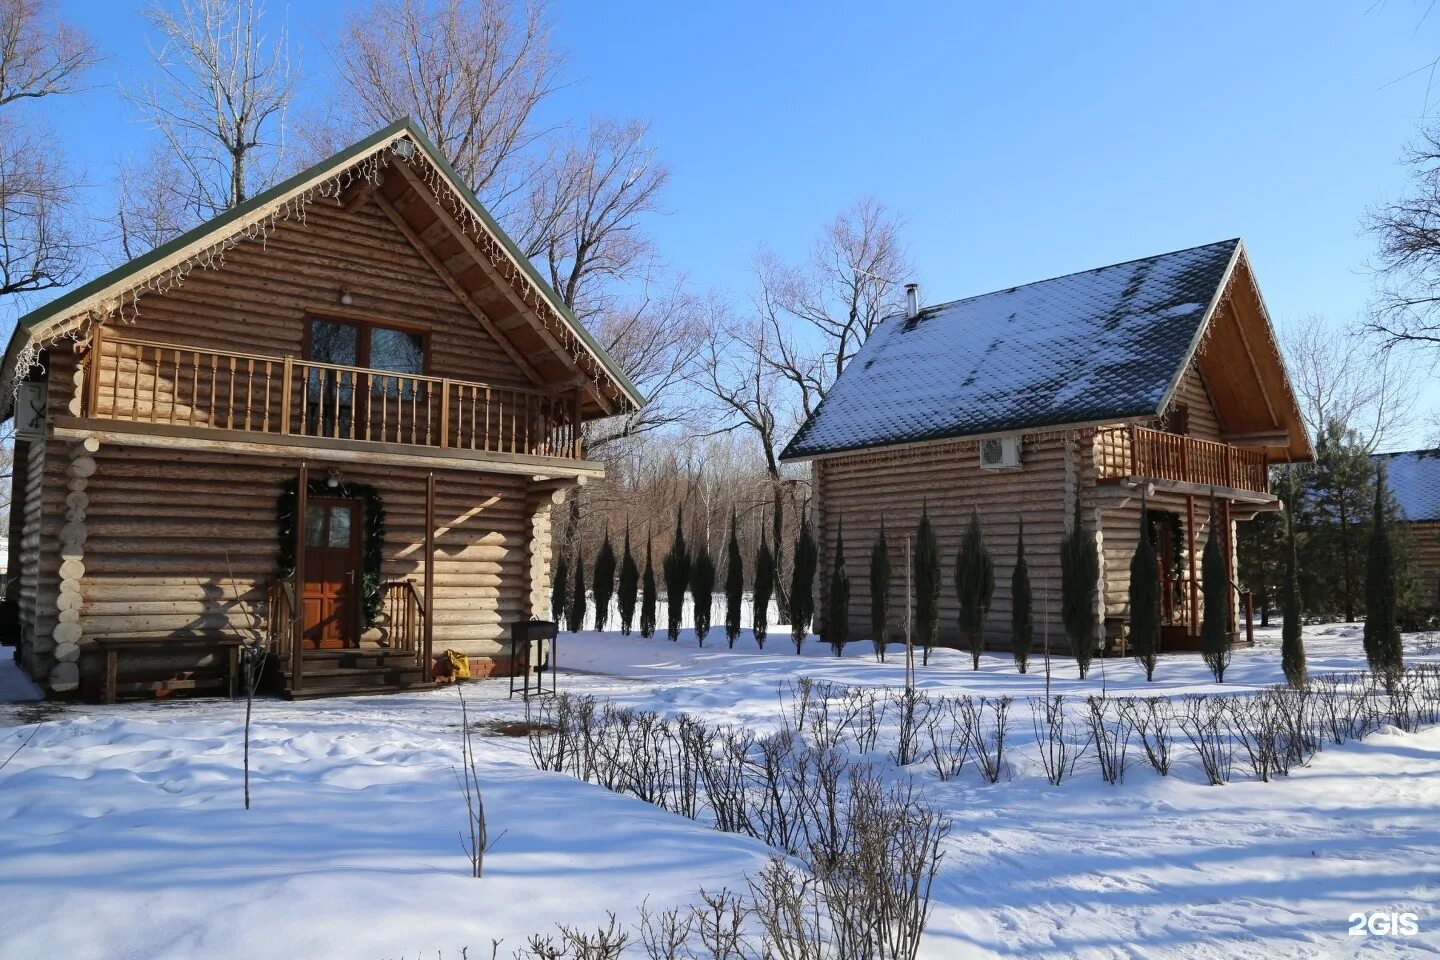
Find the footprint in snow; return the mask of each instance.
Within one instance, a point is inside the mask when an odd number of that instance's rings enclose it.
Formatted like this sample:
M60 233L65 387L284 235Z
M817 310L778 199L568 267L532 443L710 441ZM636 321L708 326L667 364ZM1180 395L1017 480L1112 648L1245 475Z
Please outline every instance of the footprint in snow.
M160 783L161 789L170 794L178 794L184 791L183 785L177 781L173 780L167 780Z

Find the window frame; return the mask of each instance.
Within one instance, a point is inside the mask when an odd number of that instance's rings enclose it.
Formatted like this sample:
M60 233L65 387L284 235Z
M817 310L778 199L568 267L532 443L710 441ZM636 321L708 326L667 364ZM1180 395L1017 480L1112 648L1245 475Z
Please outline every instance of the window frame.
M432 376L431 328L417 324L320 312L312 312L305 315L302 349L303 360L316 363L329 363L313 356L313 325L317 322L347 325L356 329L357 360L353 367L371 371L371 352L372 332L377 329L417 336L421 339L422 359L422 370L417 374L407 374L394 371L380 371L404 376ZM349 366L344 364L334 364L338 366Z

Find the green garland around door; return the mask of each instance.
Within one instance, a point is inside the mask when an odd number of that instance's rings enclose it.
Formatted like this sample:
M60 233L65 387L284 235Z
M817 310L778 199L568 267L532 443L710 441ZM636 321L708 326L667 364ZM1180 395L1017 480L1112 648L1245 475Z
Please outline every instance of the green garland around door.
M338 487L329 487L328 478L310 479L308 494L312 497L330 497L357 498L363 501L364 522L361 579L363 627L368 628L377 624L382 611L381 578L385 531L385 513L382 500L376 488L370 485L341 482ZM279 575L281 579L291 578L295 571L295 545L298 478L286 482L277 500L277 521L279 533Z

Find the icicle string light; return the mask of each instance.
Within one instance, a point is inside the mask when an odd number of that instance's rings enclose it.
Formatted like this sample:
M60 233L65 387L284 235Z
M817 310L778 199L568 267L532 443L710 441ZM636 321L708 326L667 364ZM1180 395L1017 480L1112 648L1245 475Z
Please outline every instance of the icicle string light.
M281 202L263 214L168 267L115 291L106 302L63 318L71 326L32 336L17 354L15 388L40 362L42 348L69 338L77 350L89 341L88 328L91 321L112 319L132 324L140 314L142 297L168 293L182 286L193 271L223 269L228 252L243 243L258 241L263 248L282 221L306 223L306 211L316 200L340 200L345 191L362 180L376 186L391 162L406 162L505 281L513 286L523 304L532 309L551 338L567 351L598 391L610 373L546 295L451 184L443 173L405 138L397 138L379 146L342 169Z

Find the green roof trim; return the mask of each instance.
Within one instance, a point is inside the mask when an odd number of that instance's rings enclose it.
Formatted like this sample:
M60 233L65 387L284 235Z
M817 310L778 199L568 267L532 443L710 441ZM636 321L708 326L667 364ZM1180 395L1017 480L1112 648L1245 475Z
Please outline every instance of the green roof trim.
M645 405L645 397L604 348L593 337L479 201L468 186L414 120L407 117L378 130L359 141L152 250L105 273L18 318L5 352L3 369L13 377L12 369L21 339L39 325L65 315L86 300L168 258L260 210L330 170L341 168L385 143L407 133L439 169L480 220L493 233L564 320L569 323L609 373L619 383L637 407ZM8 399L2 403L8 411Z

